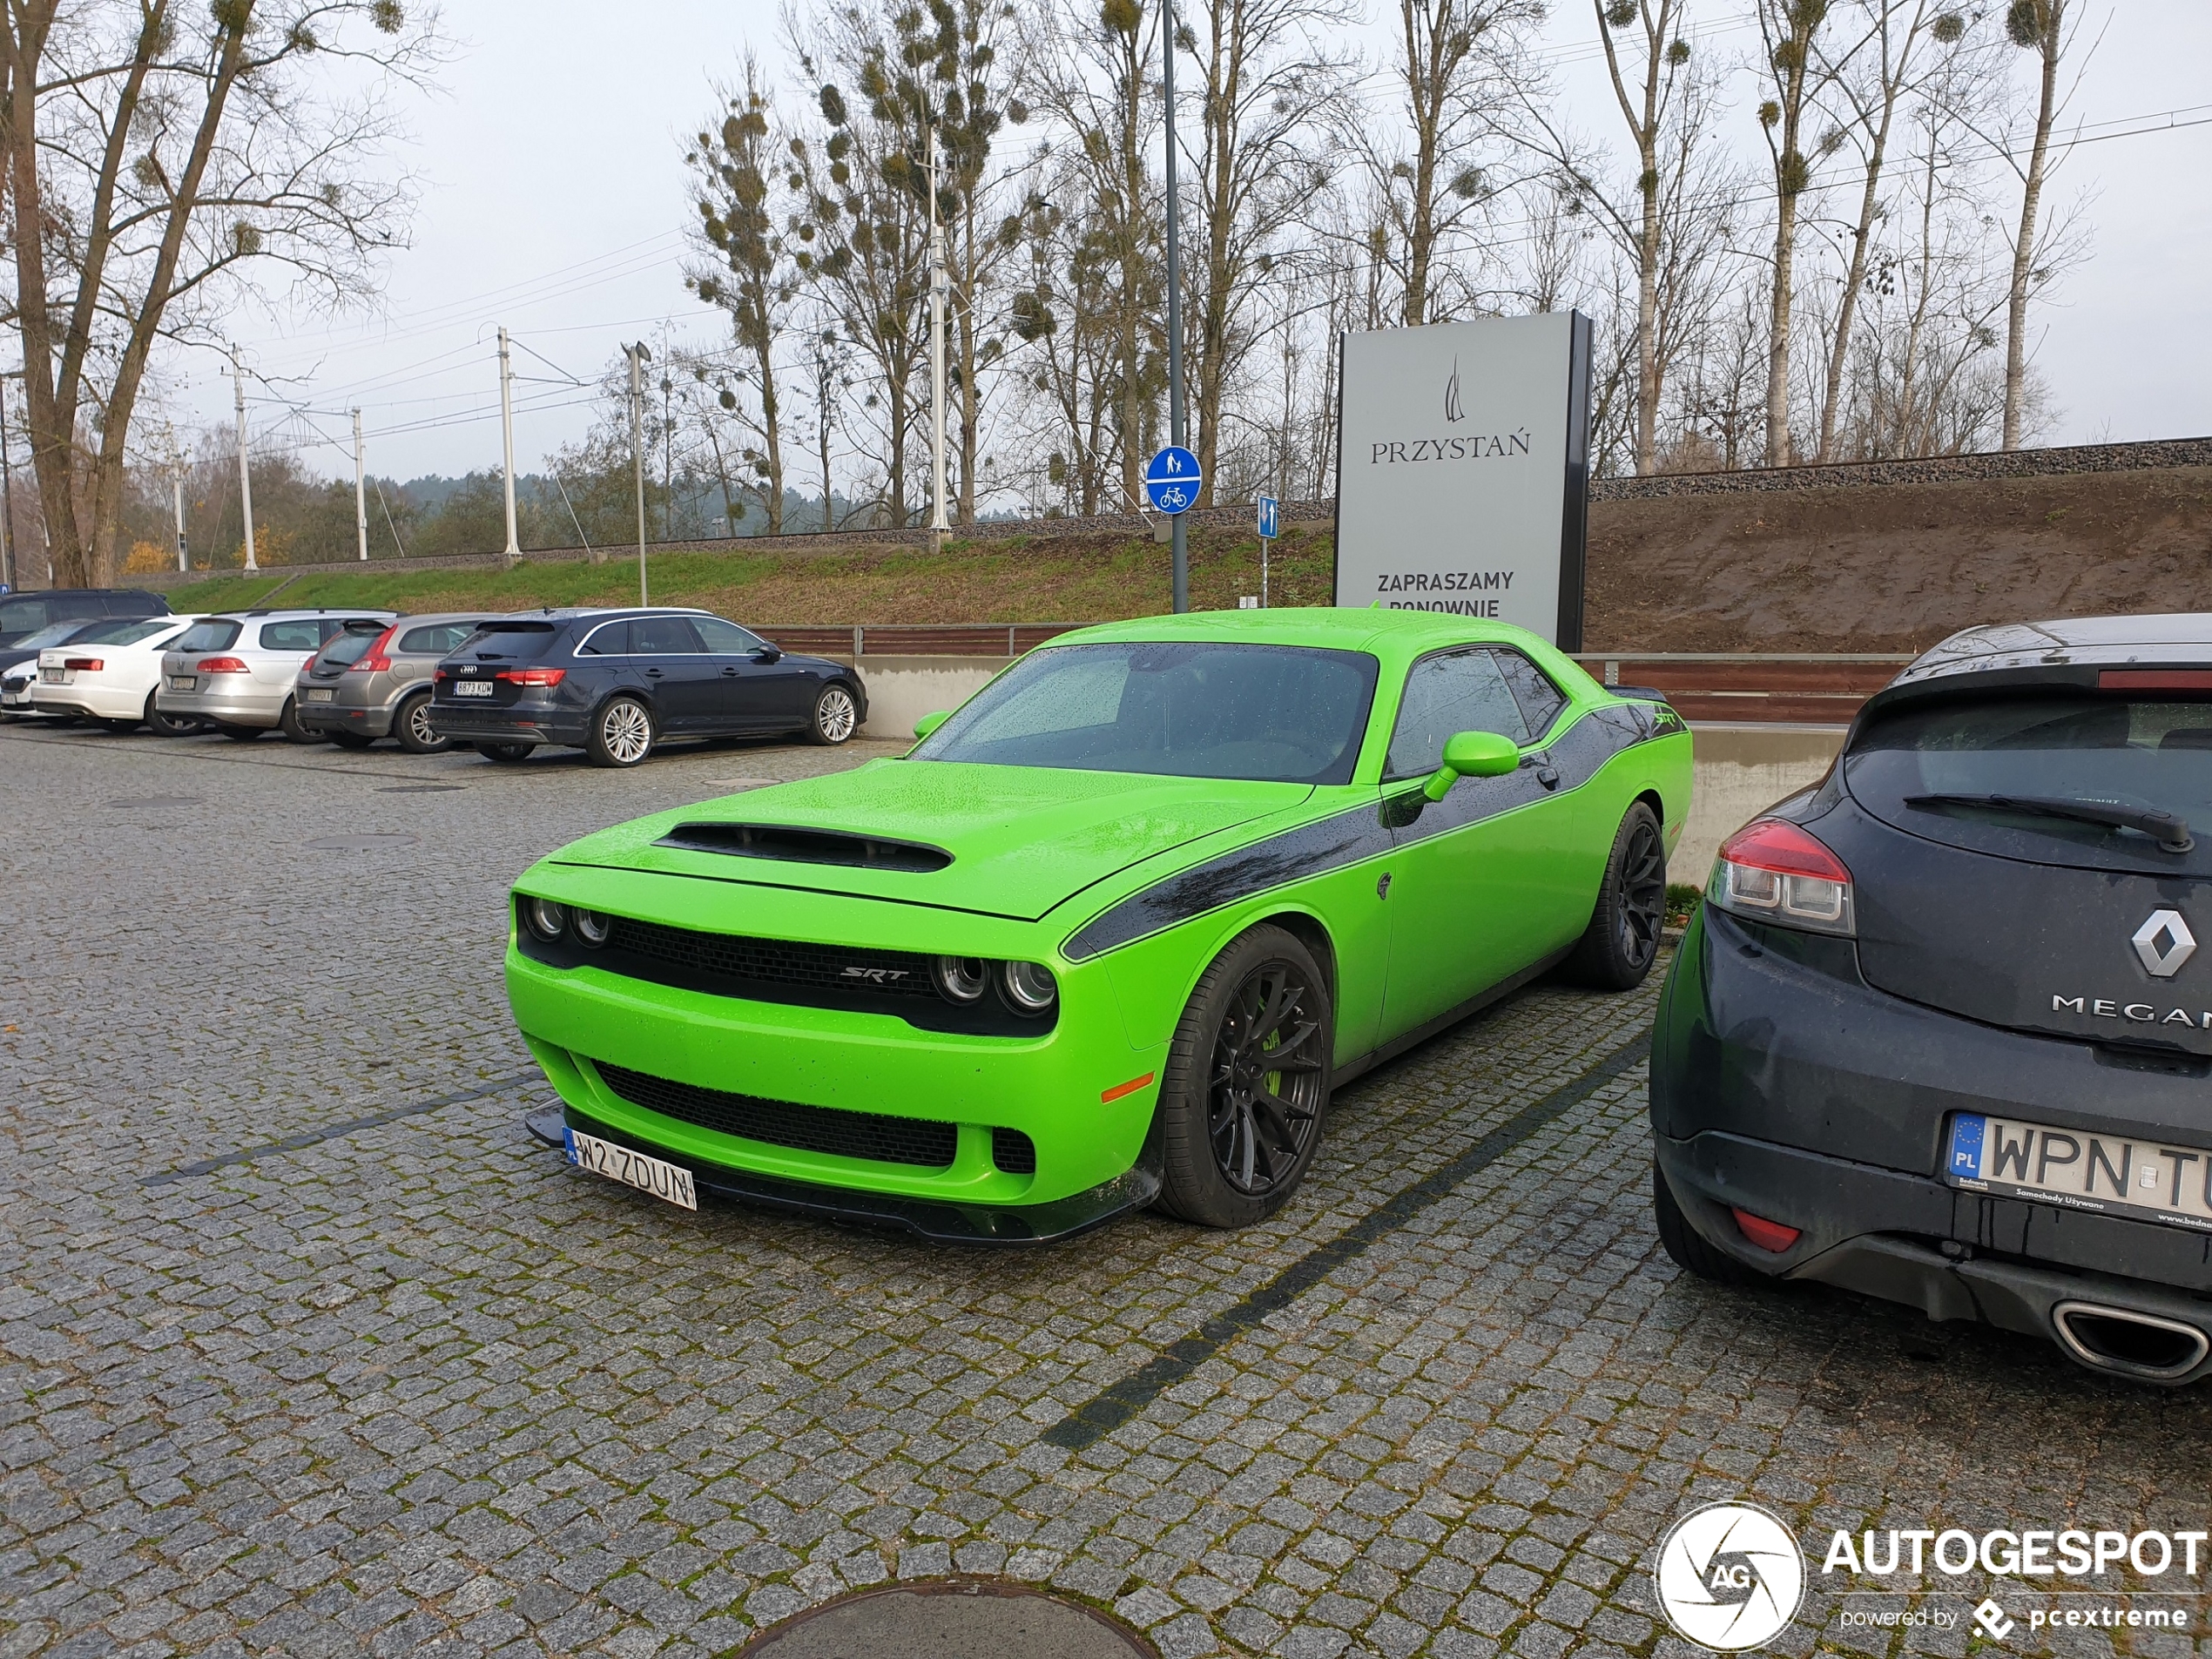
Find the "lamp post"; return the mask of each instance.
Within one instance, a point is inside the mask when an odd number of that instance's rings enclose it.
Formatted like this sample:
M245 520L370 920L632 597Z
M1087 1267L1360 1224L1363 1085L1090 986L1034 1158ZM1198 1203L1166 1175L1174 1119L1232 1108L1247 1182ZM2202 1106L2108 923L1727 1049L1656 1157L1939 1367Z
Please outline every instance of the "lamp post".
M1173 60L1176 51L1174 0L1163 0L1163 82L1165 125L1166 248L1167 316L1170 442L1179 448L1186 447L1179 290L1179 219ZM1187 544L1184 513L1176 513L1171 522L1173 610L1179 614L1190 610Z
M629 360L630 397L632 430L641 608L648 604L646 519L643 441L643 364L650 360L650 352L642 341L624 349Z

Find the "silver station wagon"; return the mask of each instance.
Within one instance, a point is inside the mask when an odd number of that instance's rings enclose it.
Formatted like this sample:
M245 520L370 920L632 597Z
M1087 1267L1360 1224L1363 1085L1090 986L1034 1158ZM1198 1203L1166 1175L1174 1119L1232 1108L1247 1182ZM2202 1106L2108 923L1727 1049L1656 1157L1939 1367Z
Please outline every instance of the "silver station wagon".
M165 654L155 706L164 715L196 718L233 738L253 738L273 728L298 742L315 739L299 720L295 688L301 667L351 622L371 622L380 627L395 619L390 611L298 610L238 611L206 617L190 627Z

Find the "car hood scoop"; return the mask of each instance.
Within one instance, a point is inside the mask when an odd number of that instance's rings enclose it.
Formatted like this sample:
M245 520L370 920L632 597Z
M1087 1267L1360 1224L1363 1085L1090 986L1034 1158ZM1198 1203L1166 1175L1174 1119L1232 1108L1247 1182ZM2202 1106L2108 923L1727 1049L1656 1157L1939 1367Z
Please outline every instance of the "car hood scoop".
M639 820L582 840L558 855L560 862L825 892L1035 921L1080 892L1141 861L1297 806L1312 795L1312 786L957 763L880 760L840 773L787 783Z
M691 822L680 824L654 843L658 846L723 855L772 860L806 864L921 873L941 870L953 862L953 855L942 848L911 841L824 830L773 825Z

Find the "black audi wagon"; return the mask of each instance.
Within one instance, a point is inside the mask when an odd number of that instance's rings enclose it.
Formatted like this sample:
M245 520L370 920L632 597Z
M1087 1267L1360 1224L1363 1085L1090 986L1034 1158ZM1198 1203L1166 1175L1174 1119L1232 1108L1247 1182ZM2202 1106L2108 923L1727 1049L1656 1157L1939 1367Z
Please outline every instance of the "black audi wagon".
M2054 1340L2080 1364L2146 1381L2179 1385L2212 1373L2212 615L2168 615L1973 628L1930 650L1862 708L1825 779L1764 813L1727 842L1662 993L1650 1067L1656 1223L1666 1249L1684 1268L1717 1280L1811 1279Z
M550 610L488 621L436 666L429 722L439 737L468 743L495 761L519 761L542 744L585 749L596 765L623 767L641 764L664 738L795 734L827 745L845 743L867 719L866 690L857 671L831 659L792 654L733 623L696 610Z

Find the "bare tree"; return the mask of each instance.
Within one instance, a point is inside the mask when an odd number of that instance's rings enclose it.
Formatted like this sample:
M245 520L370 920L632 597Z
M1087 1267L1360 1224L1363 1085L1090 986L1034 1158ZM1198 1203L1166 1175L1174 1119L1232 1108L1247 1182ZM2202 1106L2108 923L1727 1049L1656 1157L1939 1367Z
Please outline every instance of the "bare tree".
M1373 216L1370 248L1394 275L1399 293L1395 318L1408 327L1438 320L1450 308L1440 291L1451 242L1501 187L1492 156L1507 149L1512 110L1535 74L1527 53L1527 36L1542 17L1541 0L1399 0L1397 56L1387 74L1402 129L1373 131L1365 110L1350 112L1345 138L1369 176Z
M408 184L374 177L382 142L396 130L386 87L425 78L438 59L435 11L409 21L398 0L223 0L198 8L166 0L9 0L0 36L0 128L17 323L23 334L30 445L57 583L100 584L112 578L132 421L159 340L208 340L220 307L264 273L284 273L328 306L356 302L369 291L377 253L397 244L412 198Z
M2052 135L2063 103L2059 88L2060 68L2073 36L2070 0L2012 0L2006 11L2006 31L2014 44L2037 56L2038 101L2032 142L2022 180L2022 206L2013 246L2007 304L2004 410L2001 444L2007 451L2020 447L2025 411L2027 311L2031 291L2042 279L2036 260L2041 198L2047 179Z
M1817 51L1820 30L1830 12L1830 0L1758 0L1757 10L1764 51L1764 72L1771 77L1773 95L1761 103L1758 114L1771 158L1776 215L1769 310L1765 437L1767 466L1787 466L1792 459L1790 417L1790 381L1796 247L1801 199L1811 184L1811 160L1803 148L1804 125L1816 93L1838 66Z
M701 361L691 365L695 383L712 383L717 407L745 428L745 487L764 506L769 535L782 532L784 493L783 428L775 349L800 284L774 208L781 173L769 98L757 63L750 55L744 63L742 89L725 95L725 115L718 128L698 132L685 158L694 178L694 200L705 250L718 256L719 269L701 266L686 272L686 284L704 300L728 314L739 362L727 369ZM711 435L726 496L728 471L722 468L719 435ZM738 389L749 384L753 395L750 402Z

